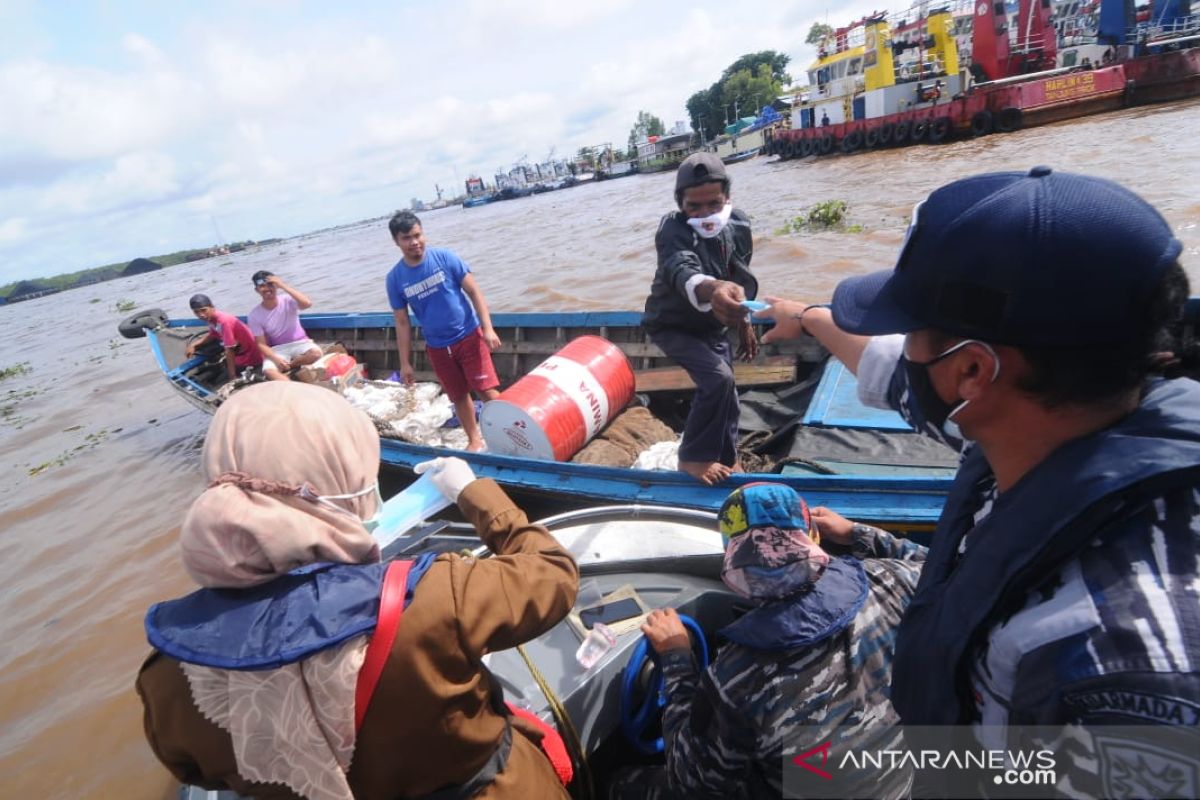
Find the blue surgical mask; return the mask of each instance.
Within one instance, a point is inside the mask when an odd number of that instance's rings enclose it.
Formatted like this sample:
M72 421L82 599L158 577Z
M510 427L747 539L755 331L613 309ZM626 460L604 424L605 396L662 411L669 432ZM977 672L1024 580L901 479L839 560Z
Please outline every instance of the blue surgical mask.
M967 440L953 418L967 406L970 401L963 399L955 403L946 402L938 395L929 373L930 367L970 344L977 344L985 348L992 355L995 365L991 381L999 376L1000 366L999 359L991 346L978 340L967 339L952 346L926 362L913 362L902 354L900 358L900 365L904 369L908 384L915 415L909 415L908 421L916 428L954 447ZM917 415L921 419L912 419Z

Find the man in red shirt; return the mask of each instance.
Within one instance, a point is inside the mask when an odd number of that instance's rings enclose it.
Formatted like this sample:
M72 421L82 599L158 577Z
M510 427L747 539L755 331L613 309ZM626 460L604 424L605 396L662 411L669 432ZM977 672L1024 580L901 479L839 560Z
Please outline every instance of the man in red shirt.
M261 367L263 359L255 338L246 324L233 315L215 309L210 299L204 294L197 294L190 297L189 304L195 316L208 324L208 331L204 336L188 344L185 353L188 358L192 357L198 348L213 341L220 341L225 350L225 360L230 380L236 379L239 370L249 367Z

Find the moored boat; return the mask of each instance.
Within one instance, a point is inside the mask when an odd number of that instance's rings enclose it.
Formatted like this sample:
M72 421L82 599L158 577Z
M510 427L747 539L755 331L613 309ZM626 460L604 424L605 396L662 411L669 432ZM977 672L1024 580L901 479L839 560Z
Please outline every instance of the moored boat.
M726 156L721 159L723 163L728 165L748 160L760 154L758 149L752 149L739 152Z
M892 26L884 15L874 15L832 32L822 44L819 57L808 69L811 88L793 107L791 129L775 130L766 150L784 160L1002 133L1124 107L1190 97L1200 93L1200 15L1158 16L1156 26L1135 25L1132 2L1105 0L1100 6L1097 32L1083 45L1073 45L1060 53L1059 40L1068 41L1061 22L1057 28L1049 2L1020 0L1015 18L1010 18L1006 3L979 3L975 10L969 59L960 63L958 43L963 23L948 9L940 9L915 23Z
M764 347L756 362L736 365L735 372L743 394L743 447L773 474L739 473L711 488L680 472L544 460L496 453L453 453L466 459L480 476L492 477L509 489L579 505L600 502L636 503L716 510L733 487L769 477L790 484L814 504L832 507L849 517L910 529L928 529L939 515L957 455L911 431L898 415L860 406L853 376L811 339L783 346ZM667 360L641 329L639 312L495 313L492 320L503 344L492 355L504 389L580 335L597 334L620 348L635 372L637 398L658 418L678 431L694 388L684 371ZM197 319L169 320L160 312L141 312L121 325L126 336L144 333L158 365L173 389L195 406L211 414L220 402L225 367L183 354L188 341L205 330ZM306 330L317 342L339 342L375 377L389 376L399 365L391 313L348 313L301 316ZM386 466L408 474L415 464L447 453L446 449L384 437L381 457ZM418 333L413 350L417 381L435 380Z

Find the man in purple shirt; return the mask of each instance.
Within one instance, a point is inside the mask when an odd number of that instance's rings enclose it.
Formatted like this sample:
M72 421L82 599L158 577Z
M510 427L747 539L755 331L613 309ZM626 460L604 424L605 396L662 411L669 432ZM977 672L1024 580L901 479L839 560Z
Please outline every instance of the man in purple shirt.
M320 347L309 338L298 320L299 311L309 309L313 304L308 297L269 271L261 270L251 276L255 289L262 298L262 303L250 311L247 318L249 328L256 338L264 360L264 373L271 380L289 380L286 373L291 369L313 363L323 355Z

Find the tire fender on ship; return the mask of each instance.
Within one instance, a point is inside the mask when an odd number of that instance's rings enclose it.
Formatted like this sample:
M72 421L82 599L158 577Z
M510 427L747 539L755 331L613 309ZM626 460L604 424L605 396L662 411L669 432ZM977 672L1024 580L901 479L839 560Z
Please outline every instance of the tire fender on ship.
M911 125L908 120L902 120L896 123L892 138L895 145L899 146L907 144L909 139Z
M892 143L895 131L895 124L891 122L887 122L879 128L879 146L887 146Z
M850 153L859 149L862 145L862 135L860 131L854 130L842 137L841 146L843 153Z
M826 155L833 151L834 143L833 136L830 134L824 134L820 140L819 147L821 155Z
M928 130L928 140L933 143L942 142L951 131L951 120L947 117L939 117L933 120Z
M914 143L924 140L929 129L929 121L926 119L921 119L913 122L910 133L910 140Z
M878 146L879 142L879 131L878 127L872 127L865 130L864 142L866 149L872 149Z
M1014 107L1006 107L999 112L995 119L995 130L1006 133L1015 131L1021 128L1022 122L1022 114L1021 109Z
M993 117L989 110L984 109L974 114L971 121L971 125L972 135L977 137L989 135L993 130Z

